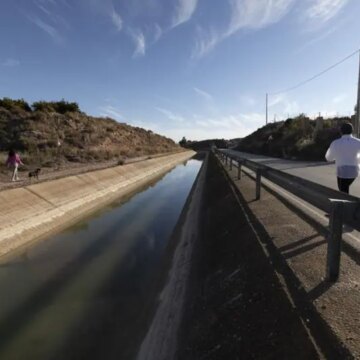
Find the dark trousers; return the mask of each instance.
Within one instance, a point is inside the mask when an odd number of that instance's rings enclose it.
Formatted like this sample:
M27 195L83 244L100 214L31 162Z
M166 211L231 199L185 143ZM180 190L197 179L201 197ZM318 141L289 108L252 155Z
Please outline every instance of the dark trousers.
M354 182L355 178L350 179L346 178L339 178L338 176L337 181L338 179L338 185L339 191L349 194L349 189L350 185Z

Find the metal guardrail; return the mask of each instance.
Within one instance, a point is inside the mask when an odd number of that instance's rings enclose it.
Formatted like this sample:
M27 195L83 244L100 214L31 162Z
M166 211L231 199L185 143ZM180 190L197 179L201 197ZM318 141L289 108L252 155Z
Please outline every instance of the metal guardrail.
M327 253L326 276L329 281L335 281L339 278L343 225L345 224L357 230L360 230L360 202L359 198L345 194L316 183L284 172L270 167L266 165L249 160L236 155L226 153L214 148L214 153L218 155L220 159L224 164L230 166L230 171L234 165L238 170L238 179L241 180L242 167L245 167L253 171L256 175L256 187L255 194L258 201L261 197L261 179L263 177L324 212L329 214L329 233Z

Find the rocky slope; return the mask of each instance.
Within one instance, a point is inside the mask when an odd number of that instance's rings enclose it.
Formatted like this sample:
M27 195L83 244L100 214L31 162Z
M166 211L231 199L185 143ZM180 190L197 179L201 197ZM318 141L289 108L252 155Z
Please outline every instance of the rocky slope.
M89 116L77 109L77 104L64 102L45 102L35 103L30 107L26 102L7 99L0 99L0 150L5 158L8 148L14 148L23 155L24 162L30 165L35 164L43 166L51 166L63 163L90 163L114 160L122 161L126 158L176 151L181 148L172 140L137 127L133 127L123 123L119 123L109 118L100 118Z
M309 160L324 160L325 153L331 142L340 136L339 126L344 122L351 122L354 118L347 117L327 119L319 118L315 120L310 119L303 114L295 118L290 118L285 121L275 123L271 123L259 129L245 138L241 139L236 149L241 151L258 154L287 158Z

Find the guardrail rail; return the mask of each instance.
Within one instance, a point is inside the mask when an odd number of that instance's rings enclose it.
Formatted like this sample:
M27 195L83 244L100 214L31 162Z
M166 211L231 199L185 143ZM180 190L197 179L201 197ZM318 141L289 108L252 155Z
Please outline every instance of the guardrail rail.
M213 149L214 153L218 156L221 161L232 170L233 166L238 168L238 179L241 180L242 167L246 167L256 174L256 180L255 195L257 200L261 200L261 181L262 177L279 186L329 215L329 232L327 252L326 277L329 281L337 281L340 270L341 249L343 229L343 225L347 225L359 231L360 231L360 202L359 198L346 194L340 192L308 180L281 171L260 163L243 158L239 155L229 154L217 149Z

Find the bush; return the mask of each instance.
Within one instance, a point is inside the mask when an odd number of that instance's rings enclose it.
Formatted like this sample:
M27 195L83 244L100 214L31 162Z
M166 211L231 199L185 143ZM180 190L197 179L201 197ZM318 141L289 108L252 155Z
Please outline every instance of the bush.
M62 114L64 114L68 112L80 112L80 110L79 105L75 102L68 102L63 99L63 100L55 102L55 101L48 102L46 101L42 101L34 102L32 105L33 109L36 111L56 112Z
M16 107L28 112L32 112L31 108L27 102L23 99L19 99L15 100L5 97L1 99L0 100L0 107L2 107L8 110L12 110L16 108Z
M310 160L323 160L327 149L330 145L332 141L339 137L339 126L345 121L349 121L352 119L345 117L324 120L324 129L316 130L316 122L309 119L303 113L295 118L273 124L269 124L263 127L241 140L237 148L239 150L247 152L278 157L303 159Z

